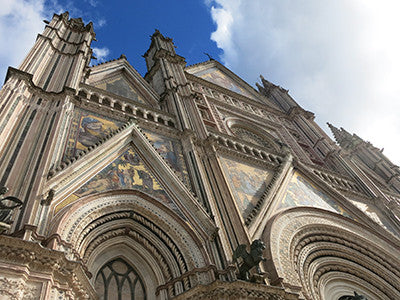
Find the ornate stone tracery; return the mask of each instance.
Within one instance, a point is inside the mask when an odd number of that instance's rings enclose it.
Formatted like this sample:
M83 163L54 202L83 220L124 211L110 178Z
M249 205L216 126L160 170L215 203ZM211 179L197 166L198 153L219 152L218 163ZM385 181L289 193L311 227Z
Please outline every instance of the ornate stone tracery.
M399 277L400 273L398 257L392 255L396 252L394 245L387 241L383 241L373 232L365 233L370 230L347 220L334 220L340 217L327 212L323 212L317 209L310 209L294 208L280 214L270 221L263 233L270 245L269 257L273 262L275 267L272 272L276 278L285 278L283 285L302 286L304 295L308 299L336 299L329 292L334 291L333 295L339 295L338 287L343 281L347 282L348 289L352 288L361 290L367 297L383 299L394 299L400 295ZM362 282L371 288L363 288Z
M71 245L70 252L73 257L81 259L87 266L92 275L97 274L98 262L98 256L106 250L109 241L113 240L115 244L125 245L144 258L148 263L147 270L156 267L150 265L150 261L156 264L159 274L151 280L153 288L176 278L195 268L203 267L206 263L207 259L202 252L200 245L193 247L198 241L194 241L195 233L190 233L184 224L177 222L173 212L165 212L165 207L145 194L138 192L127 192L123 194L100 196L102 195L87 197L86 204L82 207L82 203L76 204L62 212L54 224L52 231L60 235L61 239ZM201 282L208 282L207 276L202 275L188 277L168 288L168 295L173 296ZM141 245L139 250L137 245Z

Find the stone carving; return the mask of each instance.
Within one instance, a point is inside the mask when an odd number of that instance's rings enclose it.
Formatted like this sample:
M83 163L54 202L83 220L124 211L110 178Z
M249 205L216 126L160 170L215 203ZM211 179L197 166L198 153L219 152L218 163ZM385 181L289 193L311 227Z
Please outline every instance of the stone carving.
M9 224L11 223L11 219L12 211L16 208L22 206L22 201L17 198L13 196L9 196L5 197L1 196L4 195L8 190L9 189L3 186L4 187L0 187L0 233L6 229L9 228Z
M260 271L259 263L266 260L262 255L263 250L266 248L265 244L259 239L256 240L254 240L250 247L250 253L248 253L246 249L248 247L244 244L239 245L235 250L233 254L233 262L237 264L238 258L242 258L243 262L239 265L239 274L238 278L243 280L250 281L249 275L249 271L254 267L256 267L257 273L259 275L265 275ZM256 278L252 276L251 280L254 281Z
M341 296L338 300L368 300L365 296L361 295L360 295L356 292L354 290L354 296L348 295Z

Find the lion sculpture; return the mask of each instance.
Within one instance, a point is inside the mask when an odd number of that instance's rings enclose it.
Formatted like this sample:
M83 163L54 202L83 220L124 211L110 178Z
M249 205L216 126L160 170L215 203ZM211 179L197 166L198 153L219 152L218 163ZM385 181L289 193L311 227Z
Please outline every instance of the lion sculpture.
M243 262L239 265L239 274L238 278L244 280L249 281L249 271L255 266L258 274L261 274L261 269L260 271L259 263L266 260L262 255L263 251L266 247L264 243L259 239L256 240L254 240L250 247L250 253L248 253L246 249L248 247L244 244L239 245L235 250L233 254L233 263L238 263L238 258L242 258Z

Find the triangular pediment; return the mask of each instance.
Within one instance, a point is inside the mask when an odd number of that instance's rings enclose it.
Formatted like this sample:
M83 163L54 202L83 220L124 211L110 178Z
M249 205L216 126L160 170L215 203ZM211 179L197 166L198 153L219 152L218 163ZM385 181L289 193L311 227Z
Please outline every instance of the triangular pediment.
M75 191L66 199L57 206L55 210L56 212L65 206L79 199L90 195L102 193L110 191L127 190L137 190L149 195L174 211L183 218L185 218L181 211L167 193L160 182L156 178L146 165L138 153L132 147L128 147L120 155L99 172L88 181Z
M224 66L218 62L214 60L210 60L210 61L195 65L187 67L185 71L193 75L208 81L214 84L222 87L231 91L242 95L255 100L260 101L261 97L256 90L243 80L231 71Z
M77 160L73 160L61 170L57 169L48 182L49 188L55 192L50 209L54 217L65 212L70 207L82 199L108 193L118 194L118 192L137 191L147 195L172 211L183 220L206 230L214 230L211 220L187 187L184 182L184 178L187 174L186 167L181 165L181 153L168 154L171 151L175 151L179 145L175 145L175 140L158 136L147 135L132 121L115 130L99 143L86 149ZM152 146L151 139L157 144Z
M90 85L108 92L109 93L123 97L139 103L153 105L158 103L158 96L154 90L128 62L125 57L122 56L121 58L95 66L91 67L91 72L86 84Z

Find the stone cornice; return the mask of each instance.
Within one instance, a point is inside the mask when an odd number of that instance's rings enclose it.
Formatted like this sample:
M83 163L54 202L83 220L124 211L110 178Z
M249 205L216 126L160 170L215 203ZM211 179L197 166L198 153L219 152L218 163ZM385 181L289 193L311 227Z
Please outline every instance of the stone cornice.
M223 94L229 95L229 96L247 103L258 107L259 109L263 109L272 113L279 116L286 116L286 114L279 110L273 107L268 105L271 102L265 102L263 103L254 99L250 98L238 93L236 93L230 90L215 84L211 82L196 76L187 72L185 72L185 74L188 80L196 82L215 90ZM265 97L260 94L259 93L259 97L261 98Z
M216 105L217 110L220 110L220 108L224 108L222 109L229 113L235 114L240 118L244 115L248 117L252 120L256 119L262 124L266 124L274 128L279 128L284 126L277 121L273 121L266 119L264 115L259 115L255 113L244 110L243 108L237 107L231 104L228 104L222 101L220 101L210 97L209 101Z
M5 82L7 82L10 77L15 77L24 81L27 83L32 92L36 94L36 95L40 95L44 97L49 97L49 96L57 99L61 99L65 97L66 96L72 96L76 94L76 90L72 88L65 86L62 90L58 92L48 91L43 90L41 87L36 86L33 82L33 75L15 68L11 67L9 67L6 75Z
M213 145L218 153L225 153L229 155L254 164L271 169L274 169L280 165L283 160L283 157L273 152L268 149L260 147L256 147L248 143L242 143L244 142L237 139L232 139L228 136L219 134L210 134L208 138L204 142L204 146L209 149L208 145Z
M28 272L34 272L51 274L54 279L59 282L68 285L78 299L97 299L97 296L88 279L81 263L68 260L63 252L57 251L42 247L40 244L16 238L0 235L0 247L2 255L0 257L0 261L7 263L12 263L19 267L19 266L27 268Z
M252 299L256 300L269 299L284 299L288 300L300 298L299 294L286 291L282 288L263 284L259 284L243 281L225 282L217 280L208 285L199 285L184 293L174 298L174 300L216 299Z

